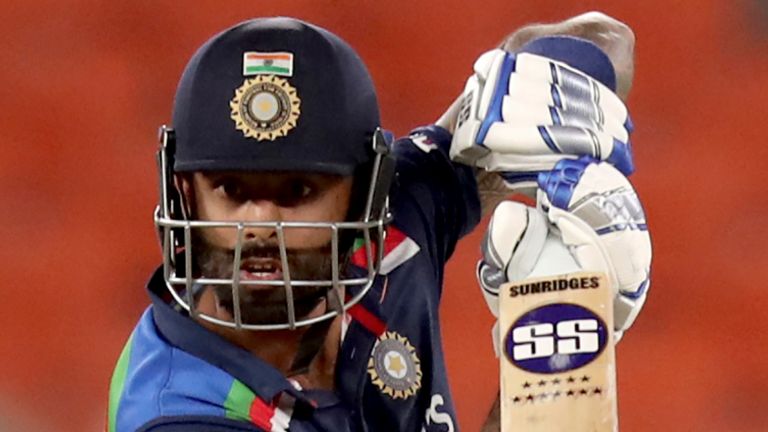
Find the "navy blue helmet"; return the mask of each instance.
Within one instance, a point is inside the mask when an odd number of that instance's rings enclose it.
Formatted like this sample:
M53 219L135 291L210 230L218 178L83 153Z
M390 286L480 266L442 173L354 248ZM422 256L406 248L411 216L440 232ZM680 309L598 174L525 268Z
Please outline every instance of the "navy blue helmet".
M234 300L243 285L253 284L282 286L286 291L287 322L260 324L242 323L238 303L234 304L234 319L232 323L199 313L200 318L226 326L258 330L293 328L329 319L343 312L362 298L376 276L382 248L373 247L383 242L385 224L390 220L387 198L393 163L382 131L375 88L366 67L353 49L339 37L314 25L291 18L261 18L243 22L216 35L199 48L184 70L175 98L172 127L161 127L161 145L158 155L160 174L161 198L155 217L162 243L166 283L175 300L193 315L197 315L193 299L196 285L232 285ZM196 171L293 171L355 176L354 190L364 191L352 198L362 203L354 219L342 222L226 221L192 220L175 186L175 174ZM273 226L280 242L284 279L276 281L240 281L236 274L227 279L209 279L192 273L191 229L229 227L239 233L234 255L238 261L243 245L242 230L251 226ZM331 230L333 258L339 264L329 280L291 280L282 237L285 230L308 227ZM292 289L308 285L328 287L331 309L322 316L310 320L295 316ZM338 269L343 266L345 250L352 243L339 240L351 236L362 238L367 258L367 271L363 276L348 277ZM344 300L344 287L358 287L348 292Z

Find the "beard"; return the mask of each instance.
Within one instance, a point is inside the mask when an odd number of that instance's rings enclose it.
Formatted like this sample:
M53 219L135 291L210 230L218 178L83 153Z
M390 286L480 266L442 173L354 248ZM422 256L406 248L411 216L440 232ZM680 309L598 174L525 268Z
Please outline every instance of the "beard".
M259 325L289 323L286 290L284 286L250 285L240 285L238 289L241 318L242 323ZM282 271L290 271L291 280L332 280L332 268L331 242L315 248L286 249L289 268ZM199 234L193 232L194 255L196 273L207 278L233 279L234 250L219 247L210 243ZM332 288L327 286L293 286L293 302L296 321L306 316L311 312L324 300ZM280 260L280 250L277 244L260 244L256 242L244 243L241 253L241 260L252 258L272 258ZM216 296L218 305L227 311L234 317L234 303L232 285L210 285Z

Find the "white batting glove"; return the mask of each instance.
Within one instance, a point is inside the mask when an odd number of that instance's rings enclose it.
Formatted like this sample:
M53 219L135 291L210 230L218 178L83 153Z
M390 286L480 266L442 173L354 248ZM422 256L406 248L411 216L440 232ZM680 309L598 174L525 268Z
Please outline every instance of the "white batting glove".
M468 79L462 96L451 148L451 159L487 170L501 172L510 187L516 189L535 187L538 172L549 170L561 159L588 156L611 163L627 176L634 170L629 137L632 127L625 105L616 94L602 83L585 73L559 61L529 53L510 53L497 49L482 54L474 64L474 74ZM583 41L587 50L598 50L589 54L605 57L605 62L595 67L612 68L609 59L595 46Z
M477 275L485 299L492 313L498 317L498 293L501 284L537 277L562 274L585 270L606 272L615 291L614 304L614 327L617 340L633 324L645 301L650 283L649 277L652 252L644 212L634 189L625 176L608 163L598 163L589 157L576 160L563 160L555 165L554 170L540 176L536 209L513 201L505 201L495 209L482 245L483 257L478 264ZM498 342L498 330L494 327L494 344Z

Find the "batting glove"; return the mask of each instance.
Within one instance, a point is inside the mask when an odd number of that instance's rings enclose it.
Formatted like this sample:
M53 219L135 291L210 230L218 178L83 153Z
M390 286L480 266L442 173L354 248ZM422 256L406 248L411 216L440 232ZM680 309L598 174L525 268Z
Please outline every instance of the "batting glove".
M490 311L498 318L498 295L501 284L537 277L556 275L580 271L600 271L607 274L614 290L614 322L616 341L633 324L647 297L652 251L644 213L636 192L625 176L610 164L584 157L577 160L563 160L557 163L552 171L540 175L538 181L537 207L533 208L517 202L505 201L495 209L482 245L482 259L478 262L477 277ZM498 329L494 327L494 345L498 340Z
M564 158L587 156L611 163L627 176L634 170L630 142L632 127L625 105L612 90L583 72L564 63L531 53L510 53L497 49L482 54L474 64L474 74L468 79L462 96L451 148L451 156L454 160L491 171L500 171L511 189L523 189L535 187L538 173L552 169L556 163ZM596 46L584 41L580 46L598 58L600 67L612 68L610 61Z

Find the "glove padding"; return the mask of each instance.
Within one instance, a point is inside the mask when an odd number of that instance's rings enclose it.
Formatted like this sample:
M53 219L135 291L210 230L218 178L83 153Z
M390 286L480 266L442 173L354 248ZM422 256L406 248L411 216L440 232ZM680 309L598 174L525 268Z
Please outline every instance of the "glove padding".
M495 209L482 245L483 258L478 263L477 276L485 299L492 313L498 317L498 292L502 284L531 278L563 274L580 271L600 271L606 273L615 292L614 303L614 325L616 340L633 324L646 299L648 289L651 258L651 245L643 210L635 191L625 176L608 163L598 163L589 157L576 160L563 160L555 165L554 170L540 175L536 209L514 201L504 201ZM498 342L498 329L494 326L494 344Z
M474 75L468 79L462 97L451 149L451 159L491 171L500 171L511 189L535 188L538 172L552 169L560 159L587 156L610 162L627 176L634 170L629 137L632 127L625 105L613 91L587 74L564 63L530 53L510 53L497 49L482 54L474 64ZM584 41L581 46L598 51L606 60L600 67L612 68L610 61L597 47Z

